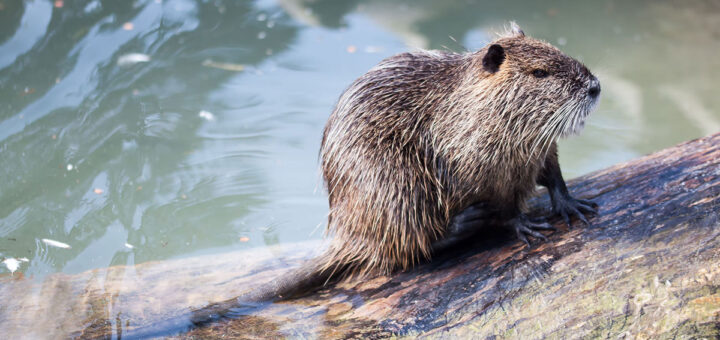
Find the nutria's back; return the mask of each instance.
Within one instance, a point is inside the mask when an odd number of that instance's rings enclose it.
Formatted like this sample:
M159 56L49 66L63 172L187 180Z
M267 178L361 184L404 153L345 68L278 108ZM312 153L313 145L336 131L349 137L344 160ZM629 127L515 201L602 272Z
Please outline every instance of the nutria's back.
M321 150L322 168L329 195L330 210L328 229L333 238L325 267L335 270L341 264L348 274L382 273L410 267L419 260L430 256L432 243L444 237L452 216L475 201L492 201L499 205L522 205L535 188L537 176L549 151L554 153L556 137L577 131L594 104L586 99L585 86L594 78L583 65L550 45L525 36L521 31L515 31L477 52L461 54L447 52L427 51L400 54L386 59L354 82L341 97L325 128Z

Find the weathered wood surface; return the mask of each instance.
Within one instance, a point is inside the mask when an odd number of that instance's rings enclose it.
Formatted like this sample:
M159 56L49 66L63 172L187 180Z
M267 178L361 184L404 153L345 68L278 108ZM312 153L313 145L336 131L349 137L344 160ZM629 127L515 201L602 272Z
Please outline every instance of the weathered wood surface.
M600 206L600 214L590 220L593 226L568 229L556 221L560 230L548 236L550 241L528 248L508 234L488 232L414 270L360 282L344 282L302 299L274 304L245 315L180 334L178 338L380 338L401 336L449 339L478 338L566 339L571 338L720 338L720 134L687 143L571 181L571 192L577 197L595 200ZM5 278L0 286L0 328L7 337L51 337L117 335L130 328L169 318L214 301L230 298L264 283L317 252L318 244L314 243L228 254L104 269L76 275L56 275L41 284ZM547 195L541 195L532 202L537 214L547 214Z

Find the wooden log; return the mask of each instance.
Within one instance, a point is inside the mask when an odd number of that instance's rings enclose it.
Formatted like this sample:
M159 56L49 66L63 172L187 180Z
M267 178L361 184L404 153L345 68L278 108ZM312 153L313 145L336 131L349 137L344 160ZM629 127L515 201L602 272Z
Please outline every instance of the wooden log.
M273 304L175 336L179 338L382 338L400 336L448 339L469 338L653 338L720 338L720 134L678 145L643 158L583 176L569 183L572 195L600 203L600 214L591 219L592 226L567 228L557 221L558 231L549 235L549 241L528 248L509 234L490 230L408 272L334 285L304 298ZM181 318L188 310L235 296L268 282L314 254L317 242L282 247L242 252L97 270L77 275L56 275L41 283L5 279L0 290L4 302L0 309L0 328L7 337L117 336L129 329L173 318ZM548 196L542 193L531 201L535 214L548 214Z

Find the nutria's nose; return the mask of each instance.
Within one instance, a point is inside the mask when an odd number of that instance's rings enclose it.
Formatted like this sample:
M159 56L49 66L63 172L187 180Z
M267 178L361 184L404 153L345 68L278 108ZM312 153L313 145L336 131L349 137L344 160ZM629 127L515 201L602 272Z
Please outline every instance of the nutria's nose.
M601 90L600 83L594 76L590 83L590 86L588 90L588 95L594 99L595 98L599 96Z

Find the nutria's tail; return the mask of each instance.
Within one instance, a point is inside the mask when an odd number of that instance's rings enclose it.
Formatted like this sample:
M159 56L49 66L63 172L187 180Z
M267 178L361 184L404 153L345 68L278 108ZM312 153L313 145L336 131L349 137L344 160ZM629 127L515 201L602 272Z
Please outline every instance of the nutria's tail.
M140 339L167 336L184 332L220 320L230 318L237 318L254 312L274 302L298 297L311 292L320 287L339 275L343 270L336 265L328 266L329 255L326 254L310 261L290 274L282 277L258 289L235 298L209 305L200 309L194 310L154 324L132 329L126 329L122 334L118 334L118 338L127 339Z

